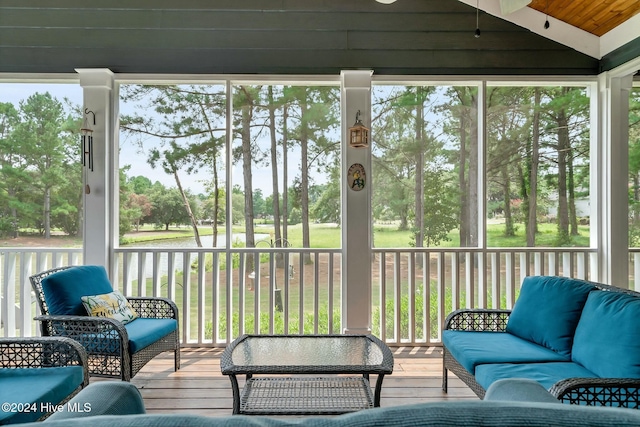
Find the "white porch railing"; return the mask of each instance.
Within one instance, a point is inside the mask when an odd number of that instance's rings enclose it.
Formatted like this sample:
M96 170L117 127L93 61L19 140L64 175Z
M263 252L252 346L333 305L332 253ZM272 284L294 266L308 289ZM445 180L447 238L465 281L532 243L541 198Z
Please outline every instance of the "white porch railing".
M22 247L18 248L0 248L0 336L33 336L39 334L33 318L36 314L37 307L29 279L32 274L52 268L69 265L76 265L81 263L82 253L82 248L43 248Z
M115 251L114 266L117 277L113 284L127 295L163 296L174 300L180 308L181 335L185 345L224 346L241 333L339 333L341 302L341 251L337 249L245 248L222 249L200 248L179 249L139 248L120 248ZM523 277L527 275L557 275L588 279L597 277L596 250L587 248L512 248L478 249L456 248L412 249L374 249L372 264L372 332L388 343L407 345L436 345L440 343L440 333L444 319L450 311L464 307L511 308L516 300ZM33 318L37 314L28 277L32 274L52 267L82 264L82 249L4 248L0 252L0 318L2 322L0 336L29 336L39 334ZM630 287L640 288L640 249L630 252Z

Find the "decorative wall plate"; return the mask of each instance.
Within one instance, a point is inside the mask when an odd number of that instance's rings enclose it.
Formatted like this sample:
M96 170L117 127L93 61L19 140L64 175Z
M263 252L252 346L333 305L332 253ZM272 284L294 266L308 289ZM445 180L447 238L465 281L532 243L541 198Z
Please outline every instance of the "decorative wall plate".
M365 188L366 179L366 175L364 167L358 163L354 163L348 170L347 177L347 181L350 189L354 191L359 191Z

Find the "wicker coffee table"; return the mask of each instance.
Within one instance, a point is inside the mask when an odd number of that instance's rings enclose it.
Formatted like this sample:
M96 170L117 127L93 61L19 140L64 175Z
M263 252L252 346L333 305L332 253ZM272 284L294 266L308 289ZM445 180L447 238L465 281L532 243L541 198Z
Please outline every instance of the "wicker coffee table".
M393 373L393 356L389 348L377 338L371 335L243 335L231 343L224 351L220 361L222 374L230 376L233 393L233 414L279 415L290 414L337 414L380 406L380 394L384 375ZM377 375L374 395L370 386L369 377L372 373ZM246 375L246 382L241 392L236 375Z

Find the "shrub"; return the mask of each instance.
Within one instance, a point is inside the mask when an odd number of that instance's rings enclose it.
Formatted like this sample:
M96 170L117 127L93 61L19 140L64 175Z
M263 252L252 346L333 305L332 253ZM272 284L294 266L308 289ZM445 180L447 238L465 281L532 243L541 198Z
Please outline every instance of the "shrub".
M424 292L421 287L416 290L414 305L415 315L415 336L418 340L424 337L424 323L425 317L423 300L424 298ZM396 338L398 341L409 338L409 322L410 318L409 303L409 294L403 293L400 298L400 336ZM430 332L428 339L436 339L439 337L438 312L438 294L431 291L429 304L428 308L429 312ZM397 316L395 313L395 305L393 300L387 300L385 304L385 333L387 337L393 337L395 334L395 320ZM380 308L374 310L372 317L372 334L380 336ZM446 288L445 295L445 307L452 307L452 293L450 288ZM433 282L434 287L435 289L435 282Z
M340 313L334 310L333 317L333 330L329 332L329 317L327 304L319 307L318 322L318 334L338 333L340 329ZM315 319L313 313L305 312L303 320L303 333L307 335L314 334L314 323ZM284 334L284 316L282 312L275 311L273 320L274 326L274 334ZM270 319L268 311L260 314L259 333L265 334L269 332L269 325ZM290 314L288 328L290 333L297 333L299 329L299 321L298 312ZM255 331L255 317L253 313L247 313L244 318L245 330L251 332ZM219 336L225 336L227 332L227 316L223 313L219 318ZM232 316L232 321L233 327L232 336L236 337L240 335L239 324L239 315L236 311ZM213 335L213 329L212 322L208 321L205 326L205 339L212 339Z

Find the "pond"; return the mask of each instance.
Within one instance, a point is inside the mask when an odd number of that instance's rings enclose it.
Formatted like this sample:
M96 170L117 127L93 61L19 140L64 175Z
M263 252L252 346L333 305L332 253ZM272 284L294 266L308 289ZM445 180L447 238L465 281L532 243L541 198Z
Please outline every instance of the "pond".
M128 245L120 245L124 248L131 247L162 248L168 248L172 249L181 248L197 248L195 238L191 237L184 238L178 238L155 240L154 241L138 242ZM213 246L213 235L205 235L200 237L203 248L209 248ZM246 237L246 233L234 233L233 238L234 242L244 245ZM216 248L224 248L226 245L226 235L218 235ZM259 243L270 238L270 234L262 234L256 233L254 236L255 241Z
M171 250L197 248L195 240L193 237L182 238L166 239L143 242L139 242L129 245L121 245L121 248L135 248L164 249ZM159 254L160 274L165 275L168 271L168 254L164 252ZM201 236L202 248L211 248L213 244L213 235ZM145 268L147 277L151 277L153 272L153 258L149 255L146 261ZM255 234L255 239L261 247L267 248L267 244L261 244L260 241L268 241L270 237L269 234ZM138 262L135 257L133 261L129 267L132 277L136 277L138 273ZM244 246L244 242L246 237L245 233L238 233L233 235L234 241ZM177 252L175 258L175 264L181 271L183 260L183 252ZM226 245L226 235L218 235L217 248L224 248ZM191 264L197 259L197 254L193 253L189 255Z

